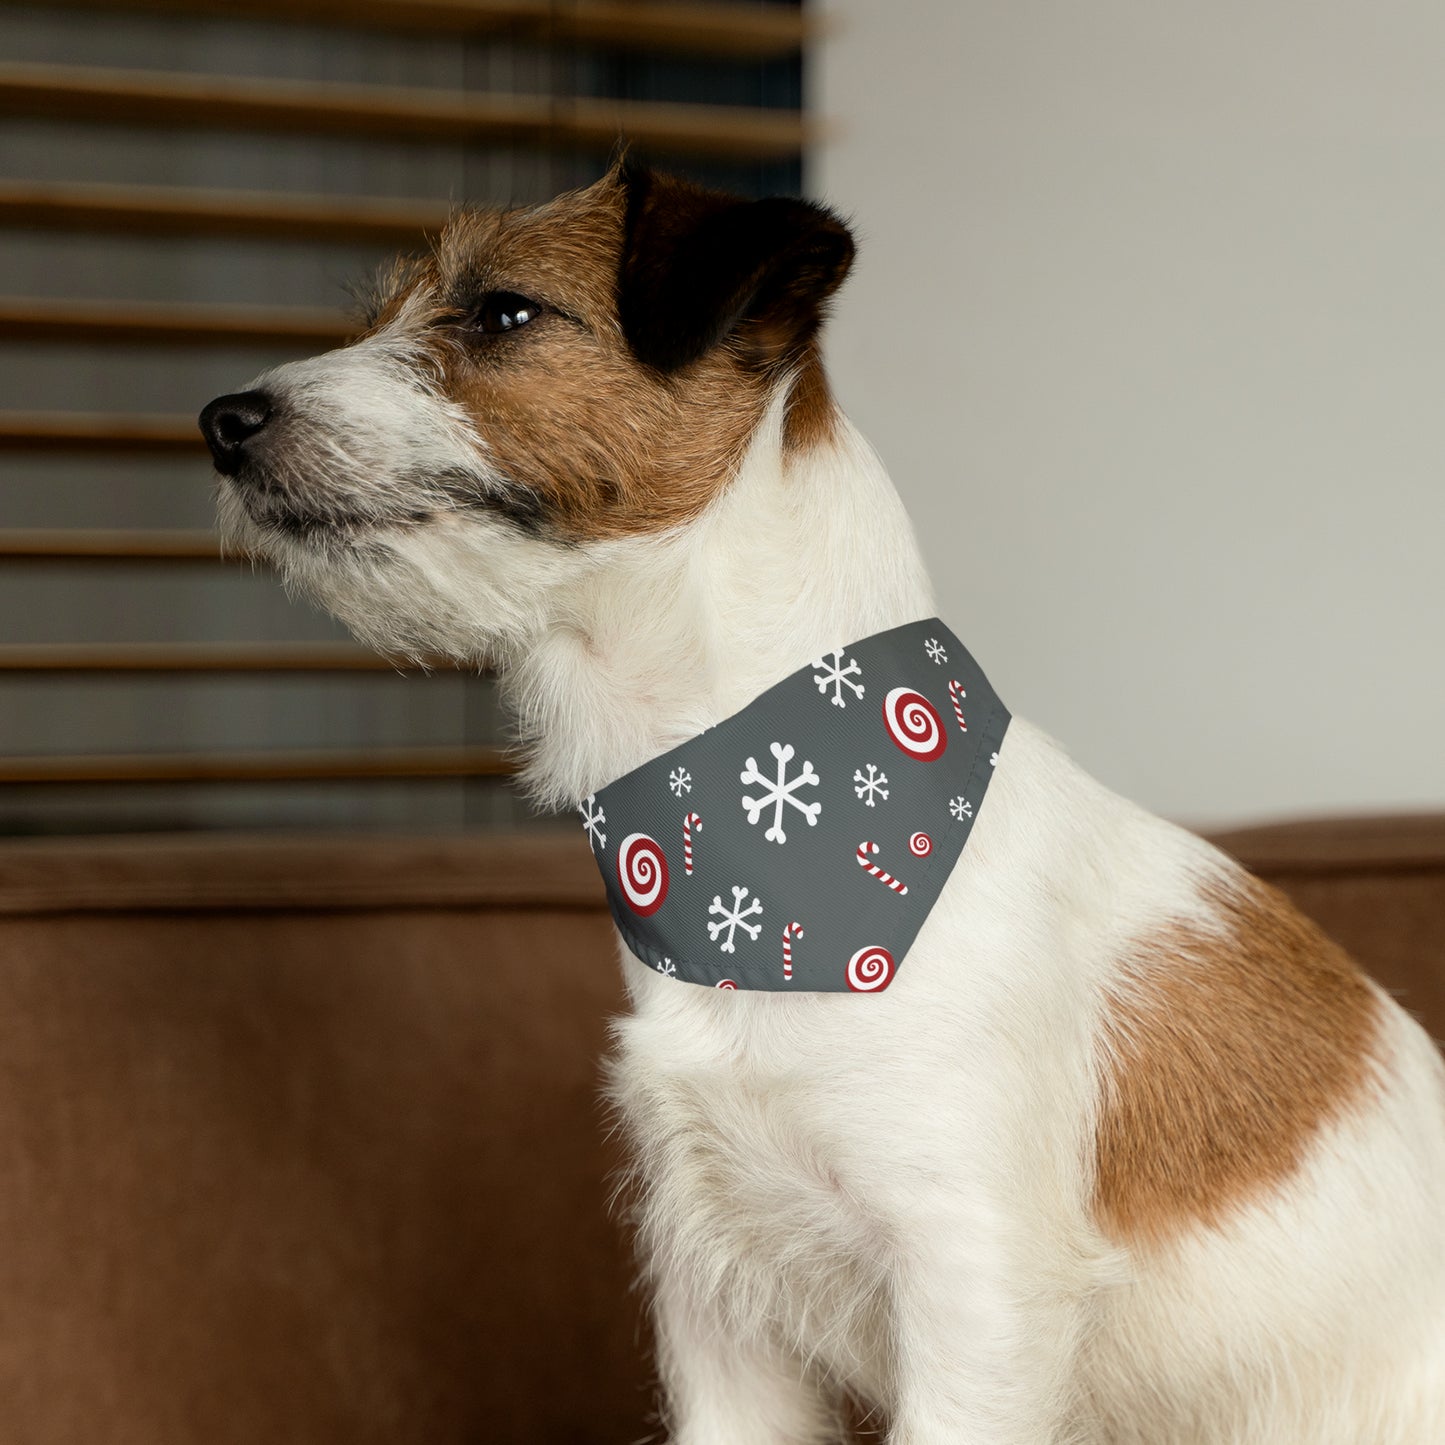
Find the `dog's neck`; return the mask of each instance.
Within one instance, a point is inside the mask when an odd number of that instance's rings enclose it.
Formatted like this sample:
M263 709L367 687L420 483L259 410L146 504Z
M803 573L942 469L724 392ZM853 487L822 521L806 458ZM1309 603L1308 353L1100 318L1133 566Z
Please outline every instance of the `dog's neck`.
M672 534L598 546L593 567L557 593L547 630L502 675L503 692L519 719L526 755L525 779L535 796L553 806L571 806L616 777L724 719L823 651L933 613L933 595L908 519L879 458L841 415L830 439L798 454L784 446L780 403L771 409L728 489L701 518Z

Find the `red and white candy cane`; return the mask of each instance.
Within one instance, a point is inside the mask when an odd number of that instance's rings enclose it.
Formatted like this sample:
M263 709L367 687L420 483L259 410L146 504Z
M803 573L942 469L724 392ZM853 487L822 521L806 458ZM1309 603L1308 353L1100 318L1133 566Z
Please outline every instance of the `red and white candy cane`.
M878 852L878 844L865 840L857 846L857 861L869 874L877 878L892 890L901 895L907 894L908 886L892 875L869 861L869 856Z
M697 812L689 812L686 816L683 826L684 842L684 854L685 874L690 877L693 872L693 856L692 833L694 825L700 833L702 820Z
M966 696L966 692L957 680L950 680L949 685L949 693L958 723L962 731L967 732L967 727L960 701Z
M795 921L787 925L782 932L783 974L785 980L791 980L793 976L792 953L791 939L795 937L801 939L804 935L804 931L801 925Z

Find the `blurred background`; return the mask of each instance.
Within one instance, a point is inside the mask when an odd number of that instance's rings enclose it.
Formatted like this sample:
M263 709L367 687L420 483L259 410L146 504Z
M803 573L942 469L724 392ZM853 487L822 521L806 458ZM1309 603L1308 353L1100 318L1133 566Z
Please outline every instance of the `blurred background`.
M264 367L339 344L355 321L348 293L396 251L422 248L455 202L526 205L597 177L620 133L703 181L754 194L798 191L803 180L802 23L796 6L519 3L119 2L0 6L0 832L19 834L226 828L507 828L535 821L510 788L490 681L458 674L400 676L305 604L290 604L272 576L216 556L210 474L194 415L213 395L237 389Z
M1225 4L1174 15L1122 0L1077 7L842 1L804 13L795 4L577 3L116 0L42 5L2 2L0 41L0 832L21 834L250 828L504 829L545 824L513 792L490 682L461 675L401 676L247 565L215 556L209 471L192 420L200 405L276 362L337 344L353 321L348 291L393 252L422 246L453 203L526 204L596 177L620 129L660 162L749 194L806 191L848 213L864 245L831 327L829 359L840 399L882 452L916 520L947 616L1019 711L1052 731L1102 780L1156 810L1197 825L1445 803L1445 687L1441 686L1445 292L1436 279L1445 245L1445 108L1438 102L1445 15L1419 4Z
M831 371L846 407L883 453L918 525L947 616L1015 711L1046 728L1107 785L1174 819L1208 825L1285 816L1438 807L1445 799L1445 557L1445 9L1408 0L1280 0L1161 6L1127 0L993 4L842 0L810 71L813 104L837 125L837 140L811 152L807 179L856 218L864 246L831 332Z

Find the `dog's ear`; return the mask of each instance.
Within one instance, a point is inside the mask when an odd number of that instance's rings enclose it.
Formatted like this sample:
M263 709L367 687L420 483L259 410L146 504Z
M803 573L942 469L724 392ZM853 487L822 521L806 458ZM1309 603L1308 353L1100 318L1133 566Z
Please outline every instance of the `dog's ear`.
M785 197L751 201L704 189L624 160L615 171L627 199L618 285L619 316L626 339L637 359L666 374L687 365L730 336L736 338L748 359L766 366L795 358L822 322L827 300L845 278L855 251L850 231L836 215L821 206Z

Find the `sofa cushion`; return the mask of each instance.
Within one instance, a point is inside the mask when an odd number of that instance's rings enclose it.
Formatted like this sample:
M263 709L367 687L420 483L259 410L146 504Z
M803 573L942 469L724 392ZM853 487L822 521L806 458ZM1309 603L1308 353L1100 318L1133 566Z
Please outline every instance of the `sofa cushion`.
M623 1444L656 1434L648 1337L623 1230L605 1204L620 1159L598 1102L608 1017L625 1004L601 883L578 835L567 834L499 838L171 837L0 843L0 1432L30 1445L247 1445L274 1440L318 1445ZM1445 818L1326 821L1236 832L1219 840L1298 900L1434 1028L1445 1034Z

